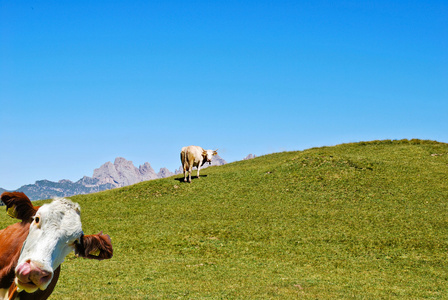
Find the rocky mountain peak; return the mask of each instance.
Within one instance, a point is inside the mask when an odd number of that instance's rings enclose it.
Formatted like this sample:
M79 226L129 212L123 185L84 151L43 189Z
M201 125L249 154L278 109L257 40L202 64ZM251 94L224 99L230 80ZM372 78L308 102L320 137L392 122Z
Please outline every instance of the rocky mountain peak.
M155 179L159 178L155 171L154 170L148 162L146 162L142 165L140 165L138 170L140 175L141 175L142 179L141 181L143 181Z
M247 160L252 159L256 157L256 155L252 154L247 155L244 159L243 157L243 160Z
M158 178L164 178L169 177L174 175L174 173L173 173L166 168L160 168L159 172L157 174Z

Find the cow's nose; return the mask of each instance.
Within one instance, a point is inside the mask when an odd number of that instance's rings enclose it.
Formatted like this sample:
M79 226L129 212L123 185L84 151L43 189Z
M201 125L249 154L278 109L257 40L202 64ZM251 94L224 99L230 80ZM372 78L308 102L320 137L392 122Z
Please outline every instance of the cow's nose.
M53 272L37 268L33 270L32 270L30 275L30 279L36 286L41 287L45 286L49 283L52 278Z
M17 279L22 283L26 284L31 283L40 288L45 288L51 280L53 276L53 272L52 271L41 268L32 262L28 260L17 267L16 272Z
M29 261L26 262L18 266L16 270L16 275L18 279L22 282L28 282L30 281L29 277L31 272L31 266L29 262Z

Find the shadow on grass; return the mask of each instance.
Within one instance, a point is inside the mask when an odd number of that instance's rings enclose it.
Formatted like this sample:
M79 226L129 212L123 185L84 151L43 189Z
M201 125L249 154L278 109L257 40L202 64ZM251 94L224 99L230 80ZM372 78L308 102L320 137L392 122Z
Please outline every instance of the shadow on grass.
M180 182L184 182L184 177L178 177L180 178L176 178L174 179ZM193 176L191 177L192 181L194 179L198 179L198 176ZM209 175L200 175L200 178L206 177Z

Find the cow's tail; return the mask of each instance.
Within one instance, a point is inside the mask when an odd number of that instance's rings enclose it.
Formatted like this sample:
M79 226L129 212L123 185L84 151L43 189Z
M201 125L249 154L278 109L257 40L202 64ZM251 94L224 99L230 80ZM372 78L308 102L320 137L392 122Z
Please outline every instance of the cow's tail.
M182 168L184 167L186 157L185 152L186 151L181 151L180 156L181 160Z

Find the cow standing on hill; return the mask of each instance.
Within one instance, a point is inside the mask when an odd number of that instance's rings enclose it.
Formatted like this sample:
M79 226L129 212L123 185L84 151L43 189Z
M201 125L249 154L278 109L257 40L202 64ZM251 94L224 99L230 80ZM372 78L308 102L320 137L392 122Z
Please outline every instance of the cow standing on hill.
M29 199L23 192L6 192L1 195L2 202L6 204L8 215L23 221L9 226L0 231L0 300L9 300L16 299L25 300L29 299L38 300L43 300L48 298L52 292L58 280L61 264L66 256L72 251L79 256L98 260L111 258L113 254L112 244L109 236L101 233L93 235L83 235L79 205L63 198L56 199L52 202L39 207L34 207Z
M207 162L211 163L212 157L217 154L217 150L205 150L201 147L197 146L188 146L182 148L181 153L181 159L184 176L184 181L187 182L187 177L186 173L188 168L189 175L188 180L191 184L191 176L193 167L197 167L197 177L199 180L200 167Z

